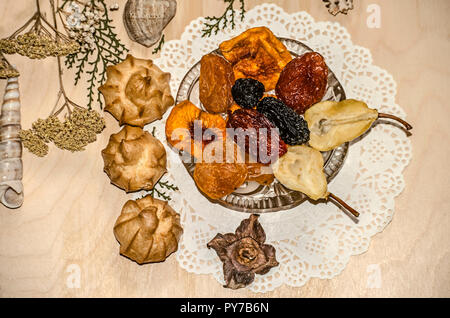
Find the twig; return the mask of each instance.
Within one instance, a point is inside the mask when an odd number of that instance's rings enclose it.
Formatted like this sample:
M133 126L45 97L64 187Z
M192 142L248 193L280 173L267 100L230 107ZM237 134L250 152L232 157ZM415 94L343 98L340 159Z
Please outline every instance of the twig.
M152 54L156 54L161 51L162 47L165 42L165 35L163 34L160 41L159 42L158 46L152 51Z
M333 194L334 193L329 193L329 198L333 199L334 202L336 202L341 206L351 213L353 216L358 217L359 217L360 213L351 207L345 202L341 199Z
M177 191L180 189L176 186L166 181L159 180L155 185L152 190L150 190L149 194L153 197L155 197L155 193L158 197L165 199L163 200L170 201L172 198L167 193L167 192L162 190L158 190L158 187L171 191Z
M70 100L66 94L63 82L63 73L60 56L57 56L58 73L59 85L59 90L56 103L50 115L57 116L66 108L67 108L69 115L72 113L72 109L69 107L72 106L82 108L82 107ZM50 0L54 25L55 30L57 30L57 24L56 13L55 9L54 0ZM64 99L64 102L60 108L55 111L55 110L62 95ZM58 30L56 36L58 39ZM40 0L36 0L37 2Z
M407 122L396 116L390 114L382 113L378 113L378 118L385 118L392 119L399 122L404 126L406 130L410 130L414 127Z
M212 16L214 17L205 17L205 20L210 21L210 23L206 22L204 23L204 27L202 30L202 37L211 37L212 33L217 34L220 29L225 29L230 23L233 30L235 27L235 15L234 4L236 0L224 0L225 3L229 3L221 17ZM239 0L240 4L240 18L243 22L246 13L245 8L245 0Z

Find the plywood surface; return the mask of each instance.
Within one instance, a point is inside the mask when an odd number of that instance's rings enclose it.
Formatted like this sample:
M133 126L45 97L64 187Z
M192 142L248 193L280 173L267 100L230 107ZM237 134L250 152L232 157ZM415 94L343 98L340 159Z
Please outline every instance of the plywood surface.
M384 231L373 238L368 252L351 258L348 265L340 275L330 280L311 279L303 288L281 287L267 294L254 294L247 290L225 290L212 276L191 274L179 267L173 256L164 263L141 267L118 255L118 245L111 230L122 206L128 197L123 191L111 185L107 176L102 172L103 164L100 152L106 144L110 134L119 130L117 122L106 113L107 127L96 143L90 145L85 152L72 154L52 147L46 159L37 158L25 151L23 156L24 168L25 203L18 211L0 207L0 297L53 297L110 296L135 297L256 297L260 296L275 297L405 297L450 296L450 200L449 146L450 130L449 92L450 54L450 2L446 0L369 0L355 0L355 9L346 16L331 17L319 0L273 1L289 12L306 10L317 20L337 21L349 30L353 42L371 50L375 64L384 68L392 74L398 85L397 103L405 109L408 119L413 125L413 159L404 172L406 189L397 199L393 221ZM58 90L55 59L32 61L20 56L9 56L10 61L19 67L23 117L22 124L27 129L37 117L46 117L51 110ZM167 40L178 38L188 23L199 16L222 14L224 6L221 0L178 0L178 13L165 32ZM34 0L1 0L0 5L0 37L8 36L34 12ZM125 1L107 1L120 3L121 9L111 14L122 38L135 56L152 57L150 50L129 41L122 24L121 14ZM367 6L377 3L381 9L381 29L367 28ZM79 103L85 102L84 85L72 86L73 76L70 72L65 75L66 90ZM70 275L80 269L80 288L70 288ZM368 283L375 269L380 275L381 283L374 286ZM267 1L249 0L248 8ZM2 80L0 87L2 93L5 84Z

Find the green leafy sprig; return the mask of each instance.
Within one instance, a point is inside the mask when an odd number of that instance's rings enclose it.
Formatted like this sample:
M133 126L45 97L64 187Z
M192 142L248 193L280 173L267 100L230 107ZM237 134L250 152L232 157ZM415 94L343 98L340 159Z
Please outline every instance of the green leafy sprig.
M162 47L163 46L165 42L165 38L164 34L163 34L160 41L159 42L158 46L152 51L152 54L156 54L161 51Z
M178 187L171 183L167 181L163 181L159 180L155 185L152 190L150 190L149 194L153 197L157 196L164 199L164 200L169 201L172 199L170 195L166 192L169 191L178 191L179 189Z
M211 37L212 33L217 34L219 30L224 29L229 25L231 25L231 28L234 29L236 24L235 18L237 14L234 8L234 4L236 0L222 0L228 5L224 13L219 17L214 16L212 17L204 17L208 22L204 22L204 27L202 30L202 37ZM240 4L239 11L239 16L241 21L243 21L246 13L245 6L245 0L238 0Z
M88 94L87 92L88 101L87 105L90 110L94 101L98 102L101 110L103 107L103 102L97 88L103 84L106 80L106 70L109 65L114 65L123 61L128 50L118 37L115 31L115 27L111 25L112 20L109 18L107 5L104 0L89 0L83 9L83 14L88 6L93 6L98 9L101 13L99 24L95 29L93 36L95 43L94 48L84 47L77 53L68 55L65 60L65 64L68 69L75 69L76 73L75 78L75 85L77 85L84 73L88 78ZM67 2L65 0L59 9L63 9Z

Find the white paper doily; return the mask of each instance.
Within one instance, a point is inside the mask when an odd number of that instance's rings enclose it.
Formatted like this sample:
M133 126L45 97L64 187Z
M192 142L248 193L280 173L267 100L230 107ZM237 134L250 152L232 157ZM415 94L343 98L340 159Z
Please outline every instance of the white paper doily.
M310 277L331 278L337 275L345 268L350 256L367 251L371 236L382 231L391 220L394 212L394 199L405 188L402 172L411 159L411 145L404 132L393 125L374 125L369 134L352 143L344 166L329 186L329 190L342 198L361 213L358 224L354 223L332 203L313 204L306 202L291 210L261 215L260 221L266 232L267 242L275 247L280 265L263 276L257 274L255 280L248 288L255 292L268 292L283 284L299 287L305 284ZM275 4L263 4L248 11L243 22L236 25L234 30L225 30L209 38L202 38L201 33L203 18L196 19L187 26L180 39L167 42L164 46L160 58L153 62L164 70L172 74L171 83L172 94L175 95L182 79L191 66L200 60L202 56L216 49L221 42L237 35L249 28L259 26L268 26L275 35L299 40L324 56L327 63L344 87L347 97L363 100L370 106L382 112L394 114L401 117L405 116L403 110L395 104L396 84L391 75L384 70L372 64L370 50L353 44L348 31L337 23L329 22L315 22L307 12L288 14ZM165 140L164 127L169 111L163 119L146 127L150 131L156 126L156 136L165 144L168 157L168 174L163 178L176 184L180 190L171 194L170 205L181 214L184 231L176 256L180 266L190 272L201 274L212 274L220 283L224 284L222 266L214 250L208 250L206 244L218 233L234 232L236 228L249 214L229 210L217 204L213 204L200 194L177 154L169 148Z

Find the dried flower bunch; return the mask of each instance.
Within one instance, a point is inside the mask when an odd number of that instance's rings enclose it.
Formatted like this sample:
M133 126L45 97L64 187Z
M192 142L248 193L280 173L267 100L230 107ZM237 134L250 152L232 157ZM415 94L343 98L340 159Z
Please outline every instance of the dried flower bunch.
M39 4L39 0L36 0L37 10L35 14L21 27L10 36L0 40L0 51L1 51L7 54L19 54L34 59L43 59L50 56L63 56L78 52L80 47L77 41L72 40L65 35L61 33L46 20L41 12Z
M85 75L87 79L87 96L88 98L87 107L91 108L94 102L98 103L101 109L103 106L103 101L96 87L103 85L106 80L106 70L108 66L118 64L124 60L125 54L128 50L120 40L115 31L108 13L108 8L104 0L76 0L72 1L66 0L59 5L56 11L60 18L62 24L71 39L77 41L81 47L80 50L68 55L65 60L65 64L67 68L75 70L75 85L77 85L80 79Z
M79 42L84 49L91 50L95 49L95 40L94 35L96 31L96 28L100 26L100 20L101 10L94 2L86 3L79 1L71 1L68 5L66 10L62 7L58 9L58 12L62 22L70 38Z
M326 8L328 9L329 13L335 16L340 13L347 15L348 11L353 9L354 8L353 4L353 0L322 0L325 4Z
M0 77L1 79L5 79L10 78L17 77L20 75L16 68L13 67L4 56L0 51Z
M39 119L34 122L31 129L21 131L20 134L24 147L34 154L40 157L47 155L48 151L48 147L47 143L53 142L58 148L71 151L72 152L83 151L88 144L96 141L96 135L100 133L105 126L104 118L96 111L81 107L75 107L68 117L67 115L63 123L57 116L52 115L45 119Z
M55 105L49 117L42 119L38 119L32 123L32 128L27 130L21 130L19 134L24 146L32 153L40 157L47 155L49 148L47 144L51 142L61 149L73 152L85 150L85 147L97 139L96 135L102 132L105 126L105 122L101 114L94 110L80 106L68 98L65 91L62 78L63 72L62 70L60 56L57 56L59 87L60 86ZM54 24L51 28L57 32L57 22L55 4L54 0L50 0ZM58 116L65 111L62 122ZM39 2L37 0L38 12L40 16Z
M272 267L278 266L275 249L272 245L264 244L266 237L264 230L258 220L259 215L253 214L247 219L243 220L234 233L221 234L217 234L216 237L207 244L207 248L213 248L223 263L224 278L226 283L225 287L233 289L243 288L253 282L256 274L264 275L268 273Z

